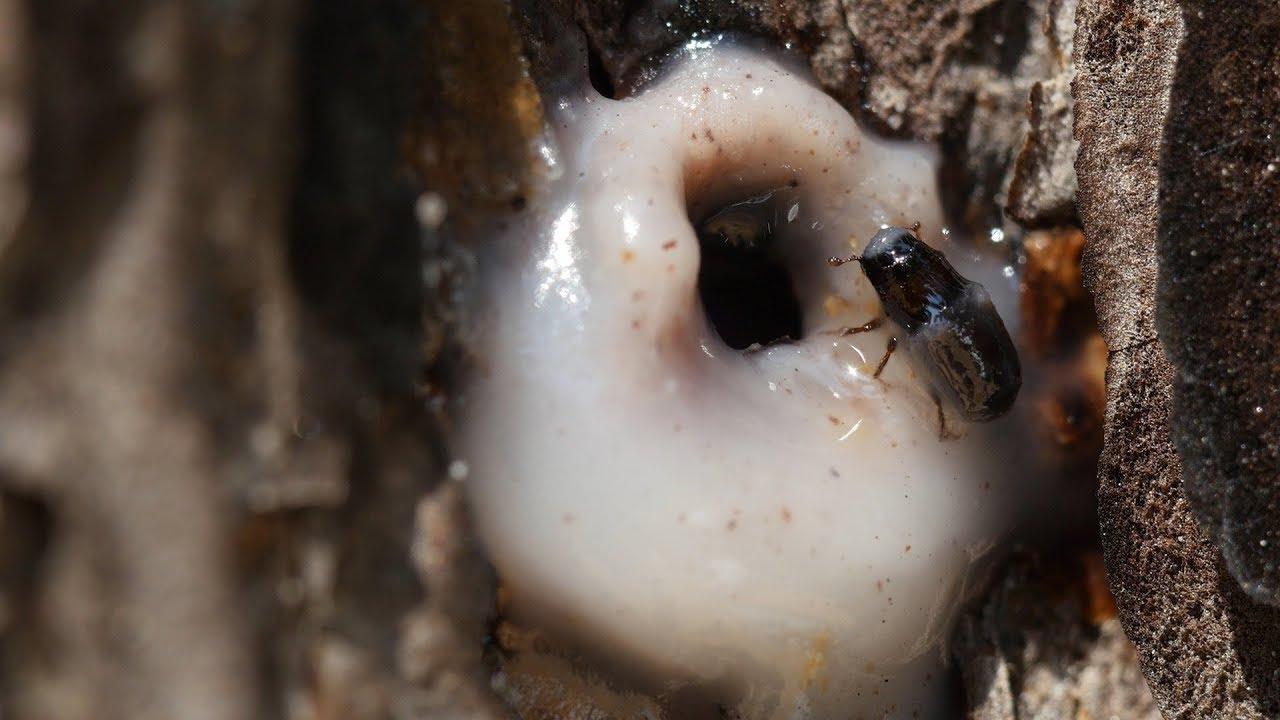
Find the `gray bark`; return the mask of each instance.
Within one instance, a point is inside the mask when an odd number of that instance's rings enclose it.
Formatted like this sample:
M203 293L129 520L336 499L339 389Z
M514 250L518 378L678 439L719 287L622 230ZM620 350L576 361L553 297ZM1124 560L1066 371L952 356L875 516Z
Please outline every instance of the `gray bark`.
M446 349L425 358L423 326L440 327L441 316L423 317L425 255L400 146L423 92L424 10L405 1L366 9L341 3L276 0L94 3L75 0L0 1L0 564L0 714L13 718L482 717L495 711L479 656L490 583L471 543L458 488L441 480L440 428L421 387Z

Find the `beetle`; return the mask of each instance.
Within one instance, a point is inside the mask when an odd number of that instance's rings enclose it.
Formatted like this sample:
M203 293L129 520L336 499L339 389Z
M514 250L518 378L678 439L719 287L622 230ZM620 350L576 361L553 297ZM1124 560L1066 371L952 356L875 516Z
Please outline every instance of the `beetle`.
M926 365L936 391L944 394L968 421L988 421L999 417L1011 408L1021 387L1021 369L1018 353L985 287L962 276L939 251L924 243L915 233L912 228L884 227L869 240L861 255L828 259L833 268L856 260L880 298L885 316L902 328L913 355ZM893 336L874 374L878 378L899 343ZM883 316L857 327L843 329L843 334L869 331L883 324ZM940 421L944 418L938 404Z

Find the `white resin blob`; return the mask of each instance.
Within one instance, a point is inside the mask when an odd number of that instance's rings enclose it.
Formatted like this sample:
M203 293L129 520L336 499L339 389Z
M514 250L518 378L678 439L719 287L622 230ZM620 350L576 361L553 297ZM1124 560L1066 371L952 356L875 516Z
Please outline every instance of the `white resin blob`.
M654 688L707 687L716 701L751 718L942 717L949 713L941 643L979 560L1001 535L1014 488L998 439L1013 434L1009 417L941 441L935 407L906 352L893 356L880 379L871 377L893 327L841 338L831 332L878 316L880 303L855 263L833 270L824 259L858 250L882 225L922 223L920 234L976 279L988 281L942 240L934 149L875 138L785 59L741 47L705 44L690 48L656 83L622 102L605 99L587 88L550 101L563 171L548 195L511 217L482 260L486 310L480 370L469 387L460 456L471 469L468 482L481 534L520 621L612 667L626 668ZM781 239L804 315L804 338L751 353L727 348L705 317L698 295L699 243L689 218L791 182ZM1012 331L1009 290L987 284Z

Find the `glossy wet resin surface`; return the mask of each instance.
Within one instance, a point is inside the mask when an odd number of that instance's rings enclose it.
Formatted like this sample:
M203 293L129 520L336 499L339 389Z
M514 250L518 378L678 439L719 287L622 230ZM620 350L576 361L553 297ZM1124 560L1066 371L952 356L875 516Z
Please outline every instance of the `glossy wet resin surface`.
M1020 409L992 423L970 426L950 416L955 439L943 440L929 385L908 356L894 356L878 379L872 375L896 326L841 337L838 331L882 315L877 295L859 271L831 269L825 259L858 249L883 226L921 224L920 235L988 288L1010 331L1018 326L1012 291L999 263L978 263L946 238L936 190L936 152L928 146L876 139L783 58L743 47L705 43L690 47L651 85L624 101L606 100L587 87L550 99L561 178L484 242L482 357L468 392L459 455L471 468L467 481L481 532L508 595L511 616L652 690L705 685L718 703L752 717L941 717L950 702L940 647L954 612L1032 481L1015 473ZM736 287L733 257L715 279L732 292L708 292L707 282L707 221L723 235L757 233L761 216L767 220L774 279ZM764 315L789 284L797 319L787 320L791 341L768 345L773 330L717 328L716 315ZM722 212L761 196L767 205L740 221Z

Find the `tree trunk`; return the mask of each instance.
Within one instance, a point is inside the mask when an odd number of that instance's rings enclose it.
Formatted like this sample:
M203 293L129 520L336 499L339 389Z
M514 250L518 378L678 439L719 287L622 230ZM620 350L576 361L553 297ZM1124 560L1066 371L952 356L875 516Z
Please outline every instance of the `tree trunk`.
M469 543L457 487L443 482L440 416L424 388L446 345L427 357L425 327L438 336L446 308L426 297L421 280L431 238L414 219L415 189L401 159L403 141L423 89L427 8L408 0L373 4L284 0L118 0L0 0L0 657L0 715L16 718L351 718L486 715L492 708L478 654L491 591L484 566Z

